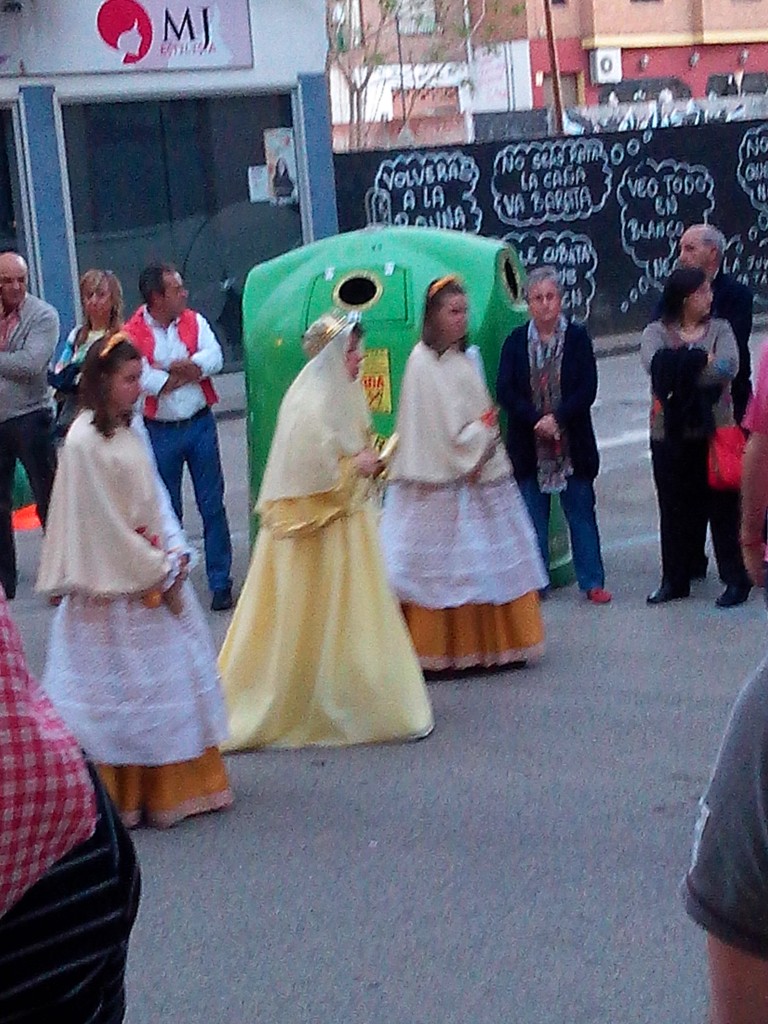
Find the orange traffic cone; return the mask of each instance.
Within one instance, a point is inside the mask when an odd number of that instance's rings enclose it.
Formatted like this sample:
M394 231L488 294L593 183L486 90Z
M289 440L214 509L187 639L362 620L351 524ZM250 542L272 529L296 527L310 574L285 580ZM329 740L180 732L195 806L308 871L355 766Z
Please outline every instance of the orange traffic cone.
M41 527L41 523L37 514L36 504L30 504L12 512L12 520L13 528L18 531L26 531L35 529Z

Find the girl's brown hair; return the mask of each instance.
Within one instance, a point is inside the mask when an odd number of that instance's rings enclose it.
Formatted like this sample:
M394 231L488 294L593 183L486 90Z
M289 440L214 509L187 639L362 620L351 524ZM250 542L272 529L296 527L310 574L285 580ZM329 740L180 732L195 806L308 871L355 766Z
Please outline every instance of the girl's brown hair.
M111 307L110 318L105 337L119 329L122 325L124 317L124 308L122 287L120 281L112 271L97 269L89 269L81 276L79 284L81 301L84 311L87 296L105 286L109 292L111 300ZM92 326L86 315L83 323L79 328L75 337L75 349L85 342Z
M111 438L119 426L128 425L111 413L109 406L111 377L125 364L135 360L141 360L141 355L124 332L113 332L91 346L85 358L78 393L80 409L89 409L93 411L93 424L104 437Z
M427 289L421 339L430 348L435 348L435 332L432 322L437 311L441 308L447 297L459 295L466 296L466 291L460 279L455 275L449 275L445 277L436 279L431 282ZM466 335L459 343L460 350L465 351L467 346L467 340Z

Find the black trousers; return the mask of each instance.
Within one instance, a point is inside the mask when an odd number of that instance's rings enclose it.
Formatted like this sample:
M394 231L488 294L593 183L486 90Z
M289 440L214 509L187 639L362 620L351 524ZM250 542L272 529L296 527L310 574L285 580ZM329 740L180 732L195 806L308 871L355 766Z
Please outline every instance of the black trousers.
M17 581L16 553L12 523L12 496L16 460L20 461L27 473L41 523L45 525L56 466L56 455L52 432L52 416L49 410L43 409L0 422L0 581L9 600L15 596Z
M675 590L684 591L688 589L691 578L701 573L705 536L709 524L720 578L725 585L749 585L749 580L742 559L739 541L739 494L735 491L715 491L707 485L707 461L708 443L705 439L680 441L651 441L653 474L659 504L662 569L662 580Z

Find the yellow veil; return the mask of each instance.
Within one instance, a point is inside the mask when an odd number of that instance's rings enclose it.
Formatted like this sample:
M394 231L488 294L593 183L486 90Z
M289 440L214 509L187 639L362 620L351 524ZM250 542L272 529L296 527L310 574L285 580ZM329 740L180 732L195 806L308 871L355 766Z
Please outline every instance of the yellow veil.
M273 502L324 494L339 488L343 475L343 460L358 453L370 443L370 417L364 391L360 382L350 380L344 364L344 356L350 335L358 320L340 313L331 313L323 316L308 329L304 337L304 347L311 358L290 387L282 402L256 508L263 516L266 506Z

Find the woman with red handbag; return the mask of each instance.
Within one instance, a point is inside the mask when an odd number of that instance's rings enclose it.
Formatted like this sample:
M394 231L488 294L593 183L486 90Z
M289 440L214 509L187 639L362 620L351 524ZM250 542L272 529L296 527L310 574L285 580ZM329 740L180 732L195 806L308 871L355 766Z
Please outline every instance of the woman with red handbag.
M715 603L720 607L733 607L747 601L751 587L739 549L738 453L733 448L735 424L728 385L738 370L738 350L731 326L724 320L710 318L713 291L705 273L697 268L677 267L668 278L663 293L661 319L650 324L643 333L640 359L651 378L652 400L650 431L653 472L659 506L662 568L662 583L646 600L653 605L689 597L691 580L703 575L699 560L702 540L709 520L717 566L725 589Z

